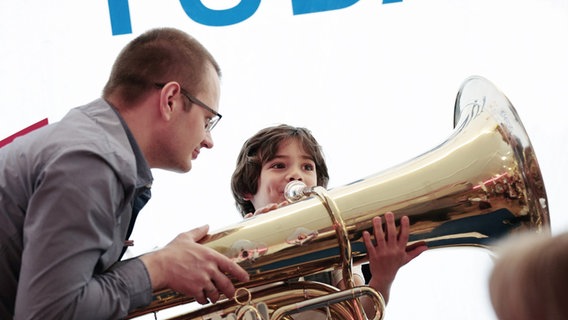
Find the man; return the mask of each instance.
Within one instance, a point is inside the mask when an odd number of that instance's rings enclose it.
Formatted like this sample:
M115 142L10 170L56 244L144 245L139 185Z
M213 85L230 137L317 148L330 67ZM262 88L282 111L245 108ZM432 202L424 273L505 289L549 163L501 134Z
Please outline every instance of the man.
M152 180L151 167L187 173L203 147L213 148L211 131L219 119L220 69L213 57L198 41L176 29L153 29L131 41L116 59L102 97L84 106L72 110L60 121L26 135L0 149L0 319L64 319L68 318L93 319L114 319L124 317L132 310L150 303L153 291L169 288L193 297L200 303L216 302L221 294L231 297L235 289L231 280L248 281L248 273L237 264L221 254L197 243L208 231L207 225L179 235L164 248L130 260L119 261L139 211L149 199Z

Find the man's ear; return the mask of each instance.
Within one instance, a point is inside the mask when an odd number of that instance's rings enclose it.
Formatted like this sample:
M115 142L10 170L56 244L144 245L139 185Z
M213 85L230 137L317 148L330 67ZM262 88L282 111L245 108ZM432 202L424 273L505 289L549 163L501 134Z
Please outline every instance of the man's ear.
M161 89L159 99L159 109L161 117L168 122L172 118L174 110L177 106L177 102L175 99L176 95L179 95L180 89L180 85L176 82L169 82Z

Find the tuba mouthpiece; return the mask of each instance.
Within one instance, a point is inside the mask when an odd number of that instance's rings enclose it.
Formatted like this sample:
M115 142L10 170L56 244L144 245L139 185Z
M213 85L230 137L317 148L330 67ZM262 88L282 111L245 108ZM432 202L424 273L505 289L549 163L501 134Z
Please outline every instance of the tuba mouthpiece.
M298 201L306 196L310 194L311 188L308 188L305 183L301 181L295 180L288 183L285 188L284 195L287 201L291 203Z

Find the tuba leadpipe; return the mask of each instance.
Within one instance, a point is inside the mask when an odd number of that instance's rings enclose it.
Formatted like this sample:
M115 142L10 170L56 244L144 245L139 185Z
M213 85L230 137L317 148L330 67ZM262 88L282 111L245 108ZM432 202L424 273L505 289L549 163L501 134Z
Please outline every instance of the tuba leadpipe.
M239 263L251 275L248 282L235 282L236 287L254 288L259 286L339 268L350 268L350 263L359 264L367 261L362 231L372 231L372 217L393 211L397 220L408 215L410 222L410 245L419 241L425 241L430 248L457 246L474 246L492 250L495 241L510 234L523 232L550 233L550 222L546 192L538 162L529 138L516 111L505 95L483 77L473 76L464 81L458 93L454 107L454 129L446 141L429 151L397 166L343 186L327 190L320 187L293 190L294 196L305 191L305 195L292 204L224 228L207 236L202 243ZM155 300L149 307L133 312L131 316L152 312L194 300L170 290L155 293Z

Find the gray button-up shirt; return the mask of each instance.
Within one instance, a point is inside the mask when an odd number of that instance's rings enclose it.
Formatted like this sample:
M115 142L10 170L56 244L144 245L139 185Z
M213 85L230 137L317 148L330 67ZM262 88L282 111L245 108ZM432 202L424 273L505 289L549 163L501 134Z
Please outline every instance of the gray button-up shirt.
M142 262L138 258L117 262L120 258L131 221L134 201L137 194L152 182L152 174L134 139L120 117L106 101L99 99L87 105L71 110L61 121L31 132L0 149L0 319L68 319L115 319L123 317L131 310L150 303L152 292L149 276Z

